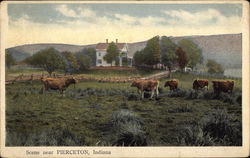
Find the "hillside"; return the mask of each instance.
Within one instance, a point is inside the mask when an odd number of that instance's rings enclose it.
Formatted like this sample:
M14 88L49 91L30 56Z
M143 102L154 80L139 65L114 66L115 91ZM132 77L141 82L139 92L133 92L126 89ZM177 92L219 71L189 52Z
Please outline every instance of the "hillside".
M176 43L183 39L190 39L194 41L202 50L204 60L211 59L215 60L220 63L226 68L241 68L242 59L242 34L226 34L225 35L221 35L199 36L193 36L173 37L169 37ZM24 45L10 48L6 49L15 57L17 61L23 60L26 57L33 54L38 51L49 47L53 47L60 51L69 51L74 53L79 51L85 48L90 47L95 48L96 44L88 45L80 45L58 44L31 44L29 45ZM142 42L128 43L129 57L133 57L134 53L139 50L142 50L146 45L146 41L140 41Z

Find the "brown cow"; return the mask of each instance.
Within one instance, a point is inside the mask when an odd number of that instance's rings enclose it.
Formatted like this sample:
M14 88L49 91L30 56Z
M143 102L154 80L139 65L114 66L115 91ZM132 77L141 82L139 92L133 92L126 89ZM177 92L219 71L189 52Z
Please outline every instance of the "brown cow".
M71 84L76 84L77 80L76 82L76 79L73 77L69 78L41 78L41 80L44 85L45 90L53 89L54 90L59 90L61 93L62 94L64 90L66 90L67 87Z
M158 97L159 91L158 89L159 85L159 81L157 80L136 80L132 82L131 87L137 87L138 89L139 95L140 93L143 100L144 96L144 91L151 91L151 98L150 96L151 100L154 95L155 90L156 92L156 97Z
M200 80L202 79L198 80L200 79L196 79L195 81L194 79L193 85L193 89L196 90L203 89L201 88L207 87L207 91L209 87L208 86L208 80L204 79Z
M214 93L218 94L222 92L228 93L232 93L234 85L234 81L212 81L213 85Z
M176 90L178 87L178 80L174 79L173 80L167 81L165 83L164 87L165 87L169 86L171 91Z

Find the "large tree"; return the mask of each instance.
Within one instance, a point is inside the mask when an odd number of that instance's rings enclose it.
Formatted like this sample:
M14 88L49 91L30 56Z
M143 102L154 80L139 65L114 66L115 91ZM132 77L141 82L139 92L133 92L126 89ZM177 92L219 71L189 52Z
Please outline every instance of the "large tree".
M40 67L47 71L50 75L56 70L63 69L65 65L65 62L62 56L59 51L58 51L52 47L51 48L47 48L40 51L36 53L30 57L28 57L25 61L30 64L37 67Z
M106 62L107 60L107 63L111 64L112 67L112 62L116 60L118 58L119 54L119 50L115 43L113 42L111 42L108 47L107 49L107 53L103 58Z
M64 69L65 73L69 73L67 72L71 73L77 71L79 69L79 65L76 58L73 53L66 51L64 52L62 52L63 57L65 62Z
M152 66L156 64L160 63L160 55L161 57L160 50L160 45L159 36L156 36L152 38L153 39L148 40L146 46L143 51L144 58L144 62L146 65L150 65Z
M90 68L91 64L91 58L87 55L82 54L78 54L77 57L77 61L80 67L79 68L80 71L84 71Z
M143 65L143 51L142 50L140 51L136 51L133 57L133 64L137 67L139 67Z
M185 51L183 51L181 47L178 47L176 51L177 58L177 62L180 68L183 70L186 66L188 62L187 55Z
M84 48L84 49L76 53L76 56L83 55L85 55L89 57L91 61L90 64L91 62L91 66L96 66L96 49L92 48Z
M5 57L5 64L9 69L12 65L16 64L16 60L15 59L10 53L6 52Z
M177 57L176 52L177 46L169 37L163 36L160 41L161 57L161 63L165 65L169 70L169 71L171 75L171 71L173 67L176 62Z
M206 65L208 69L208 72L211 73L223 73L224 71L223 67L221 66L222 65L213 60L208 60L207 64Z
M189 39L184 39L178 42L178 46L180 46L183 50L184 51L187 53L188 61L188 66L189 66L193 69L198 63L202 63L203 59L202 55L202 51L198 46L198 45L191 40Z

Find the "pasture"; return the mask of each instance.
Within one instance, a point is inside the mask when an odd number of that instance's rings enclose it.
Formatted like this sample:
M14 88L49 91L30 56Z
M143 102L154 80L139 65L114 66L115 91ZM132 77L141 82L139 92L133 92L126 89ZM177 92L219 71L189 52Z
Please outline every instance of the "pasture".
M196 92L192 90L192 80L203 77L182 73L173 73L173 78L177 78L180 82L180 90L176 92L170 92L168 88L163 87L165 79L162 79L160 85L160 97L152 100L148 99L140 100L136 88L130 87L131 83L113 83L83 82L76 84L76 89L71 86L65 91L64 97L57 91L51 91L41 94L40 90L42 86L41 81L35 81L31 84L27 82L23 82L6 85L6 128L7 132L6 143L7 146L41 146L46 145L79 146L112 146L116 145L123 146L185 146L189 145L194 146L209 146L218 145L222 146L235 145L241 145L241 118L242 114L241 95L241 79L235 79L235 88L233 94L226 94L222 93L219 97L213 94L211 84L209 91L204 91ZM210 81L214 78L206 77ZM215 125L214 122L220 122ZM96 74L101 75L97 71Z

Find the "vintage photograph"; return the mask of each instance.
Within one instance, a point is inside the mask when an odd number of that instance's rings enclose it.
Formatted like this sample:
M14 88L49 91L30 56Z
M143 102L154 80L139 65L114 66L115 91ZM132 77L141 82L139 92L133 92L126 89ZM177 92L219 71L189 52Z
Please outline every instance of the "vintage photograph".
M109 3L89 2L69 3L63 2L23 3L15 2L6 4L7 19L6 24L7 31L4 42L5 64L5 134L4 143L6 147L75 146L116 147L196 147L200 146L211 147L243 147L243 142L243 79L242 67L243 63L243 3L148 3L144 2L132 3L121 3L115 2ZM110 154L105 152L110 152L100 150L98 154Z

